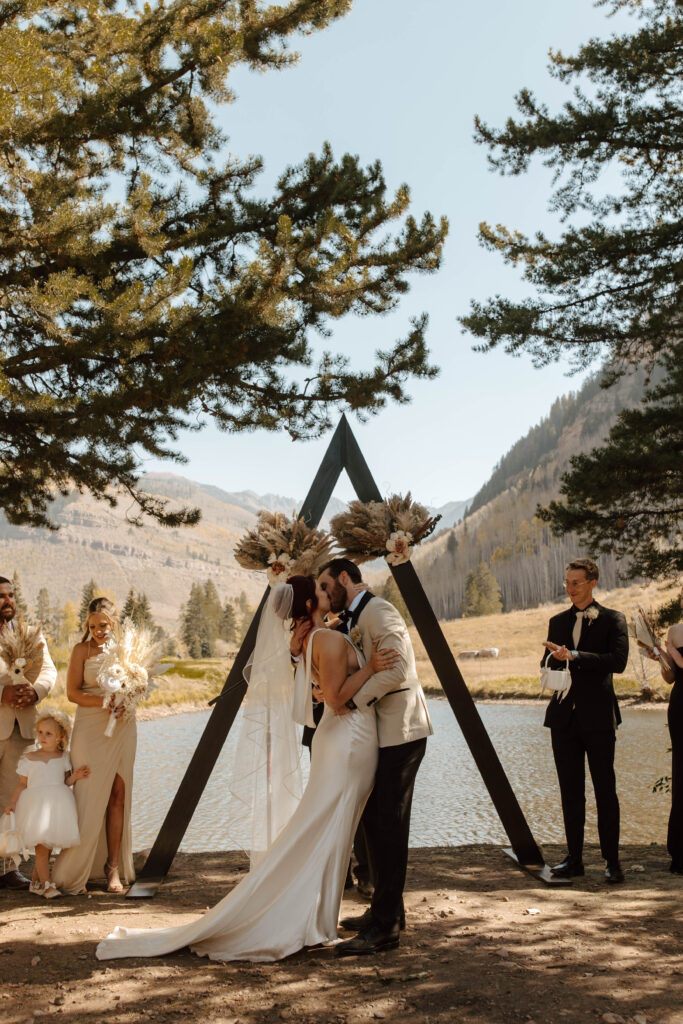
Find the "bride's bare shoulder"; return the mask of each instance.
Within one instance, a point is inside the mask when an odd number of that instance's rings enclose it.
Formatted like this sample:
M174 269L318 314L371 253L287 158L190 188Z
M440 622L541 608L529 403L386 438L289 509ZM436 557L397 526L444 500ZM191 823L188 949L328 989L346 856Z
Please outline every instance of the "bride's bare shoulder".
M312 640L314 651L330 651L340 649L345 643L343 635L334 629L322 628L315 631L313 635Z

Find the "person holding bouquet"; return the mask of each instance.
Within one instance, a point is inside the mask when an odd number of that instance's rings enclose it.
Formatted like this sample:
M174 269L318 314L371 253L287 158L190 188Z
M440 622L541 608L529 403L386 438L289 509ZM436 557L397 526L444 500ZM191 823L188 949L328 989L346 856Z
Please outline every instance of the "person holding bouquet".
M15 621L17 611L13 585L8 578L0 576L0 807L8 804L17 782L17 767L20 760L33 744L33 733L38 703L46 697L56 682L57 672L49 653L47 645L39 627ZM14 869L4 870L7 866L0 858L0 888L14 890L28 890L30 881Z
M674 625L669 628L664 652L657 646L650 647L650 656L659 661L662 677L668 683L674 683L669 698L669 706L667 718L671 741L672 759L671 787L672 803L668 826L667 841L668 852L671 857L670 871L674 874L683 875L683 622ZM680 602L683 608L683 591Z
M103 688L98 678L106 644L118 621L115 606L104 596L90 601L83 639L73 649L67 673L67 693L69 700L77 705L71 747L72 761L79 764L87 764L90 770L89 777L80 781L75 790L81 845L63 851L54 863L53 881L64 894L79 894L85 892L87 881L105 877L107 892L120 893L124 888L121 876L130 884L135 878L132 853L131 802L137 735L135 716L125 714L126 708ZM110 716L115 716L116 727L111 733Z

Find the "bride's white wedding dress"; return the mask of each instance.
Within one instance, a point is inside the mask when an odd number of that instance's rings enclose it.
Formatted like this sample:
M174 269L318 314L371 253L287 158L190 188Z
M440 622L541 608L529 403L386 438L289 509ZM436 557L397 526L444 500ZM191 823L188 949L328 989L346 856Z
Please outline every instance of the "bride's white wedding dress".
M97 959L159 956L188 946L196 953L214 960L277 961L306 947L336 941L339 909L355 831L374 781L378 754L376 718L372 707L336 717L327 706L314 738L309 782L291 819L255 868L218 904L194 922L186 925L152 930L118 928L97 946Z

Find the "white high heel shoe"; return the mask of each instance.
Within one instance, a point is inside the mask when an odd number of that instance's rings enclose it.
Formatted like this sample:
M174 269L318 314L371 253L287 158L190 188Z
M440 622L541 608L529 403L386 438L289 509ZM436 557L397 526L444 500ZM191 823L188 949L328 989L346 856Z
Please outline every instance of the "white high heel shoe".
M52 881L46 881L40 894L47 899L51 899L62 896L61 892Z

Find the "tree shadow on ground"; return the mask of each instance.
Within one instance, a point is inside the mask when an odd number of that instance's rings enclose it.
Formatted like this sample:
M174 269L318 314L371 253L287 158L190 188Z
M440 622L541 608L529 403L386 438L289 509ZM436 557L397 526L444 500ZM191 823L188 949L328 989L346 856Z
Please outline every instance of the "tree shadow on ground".
M180 915L192 916L216 902L238 881L246 862L240 854L180 855L167 882L154 901L128 901L102 894L49 902L7 893L1 903L5 922L0 943L0 961L4 980L0 1013L18 1024L56 1013L70 1024L161 1022L194 1018L213 1024L276 1024L289 1019L306 1024L354 1024L371 1020L488 1024L597 1021L608 1011L631 1021L643 1015L650 1024L680 1023L683 921L680 914L683 879L667 874L663 847L629 847L623 852L627 881L623 886L605 886L598 850L587 850L587 875L573 887L547 888L520 870L495 846L412 850L407 889L408 928L398 949L373 958L338 959L330 949L303 952L277 964L220 964L201 959L185 950L168 957L99 963L94 958L95 943L118 922L151 927L176 923ZM548 860L561 859L561 849L547 849Z

